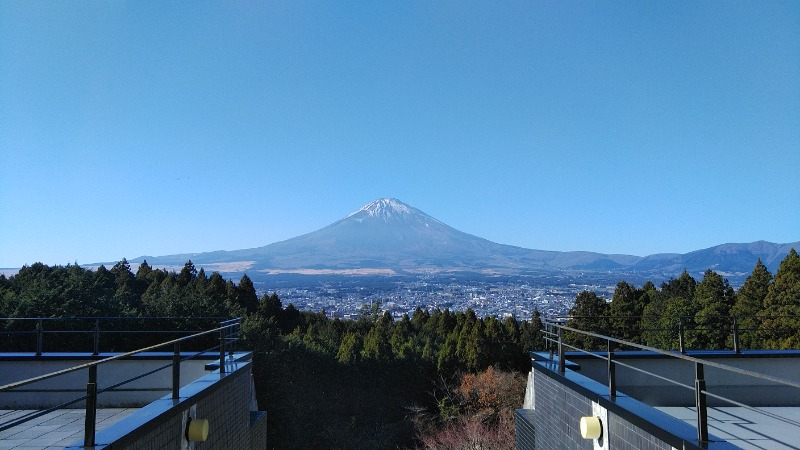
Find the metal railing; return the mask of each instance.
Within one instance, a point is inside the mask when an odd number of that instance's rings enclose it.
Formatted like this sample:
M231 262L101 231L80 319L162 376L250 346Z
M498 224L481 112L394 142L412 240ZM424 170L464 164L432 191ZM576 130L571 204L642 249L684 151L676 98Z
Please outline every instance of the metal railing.
M800 383L790 380L693 357L686 354L683 348L680 352L660 349L572 327L565 325L567 318L545 318L544 336L549 348L551 362L555 352L558 356L557 370L561 375L565 375L566 367L564 353L566 348L607 361L607 378L610 398L615 398L617 394L617 383L616 366L621 366L666 382L676 386L694 391L696 414L697 439L700 444L708 443L708 397L749 410L796 427L800 427L800 422L743 403L708 391L705 376L705 367L710 367L741 375L771 382L792 388L800 389ZM694 385L688 385L661 375L627 364L615 359L615 348L630 347L693 363L695 370ZM598 352L581 348L565 342L564 332L573 333L606 342L605 350Z
M727 331L727 342L724 346L715 348L701 348L704 350L731 349L738 354L743 350L742 339L743 335L752 339L756 337L761 338L773 334L783 335L800 333L796 326L771 324L768 329L765 322L786 319L798 320L800 317L793 315L720 316L709 315L700 317L704 323L697 324L698 316L693 315L685 316L647 316L643 315L621 316L580 316L576 315L543 317L543 321L558 322L565 322L575 319L584 319L606 321L606 326L599 327L593 326L593 330L602 333L611 334L613 329L620 329L619 325L611 325L611 321L629 322L635 321L642 326L638 329L641 341L650 341L655 334L655 341L672 341L681 353L685 353L690 346L688 337L711 332L715 334ZM647 321L653 321L657 322L664 318L671 324L668 328L648 326ZM742 323L750 325L742 327ZM707 324L713 322L713 327Z
M99 394L116 390L122 386L168 368L172 368L171 390L173 399L179 399L181 362L195 358L201 355L219 350L219 366L221 374L226 372L226 352L232 357L235 343L239 338L241 317L220 322L218 327L175 339L79 365L0 386L0 393L12 392L24 386L72 373L84 369L88 369L88 379L86 387L86 394L50 408L33 412L22 417L0 424L0 431L5 430L82 401L86 401L85 414L84 447L91 447L95 445L97 398ZM98 390L97 366L133 356L140 353L149 352L172 345L173 357L170 363ZM181 356L181 344L212 335L219 335L219 344L185 356ZM94 342L98 340L96 331ZM97 343L94 350L97 351Z
M131 348L128 341L132 339L142 346L150 345L152 341L159 342L164 335L187 335L200 332L228 318L226 317L70 317L68 318L0 318L0 336L3 336L0 351L20 352L33 351L38 357L46 351L91 351L93 355L97 355L102 351L116 351L114 347L125 346ZM59 336L57 340L47 339L49 335Z

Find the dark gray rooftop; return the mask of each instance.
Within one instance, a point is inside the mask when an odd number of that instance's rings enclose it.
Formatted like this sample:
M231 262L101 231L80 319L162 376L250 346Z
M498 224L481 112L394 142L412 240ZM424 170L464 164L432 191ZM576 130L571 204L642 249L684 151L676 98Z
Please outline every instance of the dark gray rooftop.
M57 410L25 423L0 432L0 449L32 450L37 449L62 449L67 446L83 439L85 411L83 408ZM106 408L97 410L97 431L105 428L135 412L139 408ZM0 422L6 422L36 412L35 410L0 410Z

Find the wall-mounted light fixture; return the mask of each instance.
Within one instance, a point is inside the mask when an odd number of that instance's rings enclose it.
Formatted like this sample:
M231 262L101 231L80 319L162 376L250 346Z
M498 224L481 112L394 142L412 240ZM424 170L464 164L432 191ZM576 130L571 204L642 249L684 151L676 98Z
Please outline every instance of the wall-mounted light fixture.
M602 427L602 423L599 417L593 416L585 416L580 419L580 426L581 436L585 439L599 439L602 435L603 428Z
M191 442L204 442L208 439L209 424L207 419L192 419L191 416L188 420L186 427L186 439Z

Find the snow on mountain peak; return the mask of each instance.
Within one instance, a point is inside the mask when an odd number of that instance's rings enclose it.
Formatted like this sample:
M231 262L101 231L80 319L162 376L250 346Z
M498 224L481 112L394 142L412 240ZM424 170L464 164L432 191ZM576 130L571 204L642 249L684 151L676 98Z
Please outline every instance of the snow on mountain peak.
M347 216L348 218L356 215L362 212L371 217L375 217L387 219L394 215L398 215L413 214L412 208L398 200L393 198L380 198L364 206L363 207Z
M387 223L392 222L416 223L428 227L433 223L443 225L443 223L419 210L404 203L394 198L379 198L348 215L345 219L349 219L360 223L366 220L371 221L378 221Z

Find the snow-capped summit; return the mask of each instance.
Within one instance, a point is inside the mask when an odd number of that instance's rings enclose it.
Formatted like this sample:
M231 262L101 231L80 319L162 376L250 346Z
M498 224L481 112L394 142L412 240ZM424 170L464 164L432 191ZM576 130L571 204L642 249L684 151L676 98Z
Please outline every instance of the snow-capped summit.
M180 266L190 259L196 264L217 270L221 267L242 267L232 271L304 273L310 271L336 271L370 273L375 270L394 273L473 272L498 274L509 273L557 273L560 277L564 270L596 271L625 274L635 271L640 274L650 273L662 277L666 274L679 275L683 269L700 273L710 267L728 272L747 274L756 258L773 267L793 248L800 248L800 242L781 244L758 242L750 244L728 244L686 254L662 254L645 257L626 255L610 255L588 252L561 252L526 249L492 242L458 230L394 198L380 198L366 205L342 219L321 229L283 241L256 248L228 251L147 257L148 264ZM130 262L139 262L146 258L140 257Z
M372 217L377 217L387 219L396 214L412 214L412 208L400 201L394 198L379 198L348 215L348 218L363 212Z
M428 226L432 223L440 223L439 221L419 210L406 204L395 198L379 198L348 215L344 220L349 220L359 222L366 220L387 222L402 221L406 222L410 221L422 223Z

